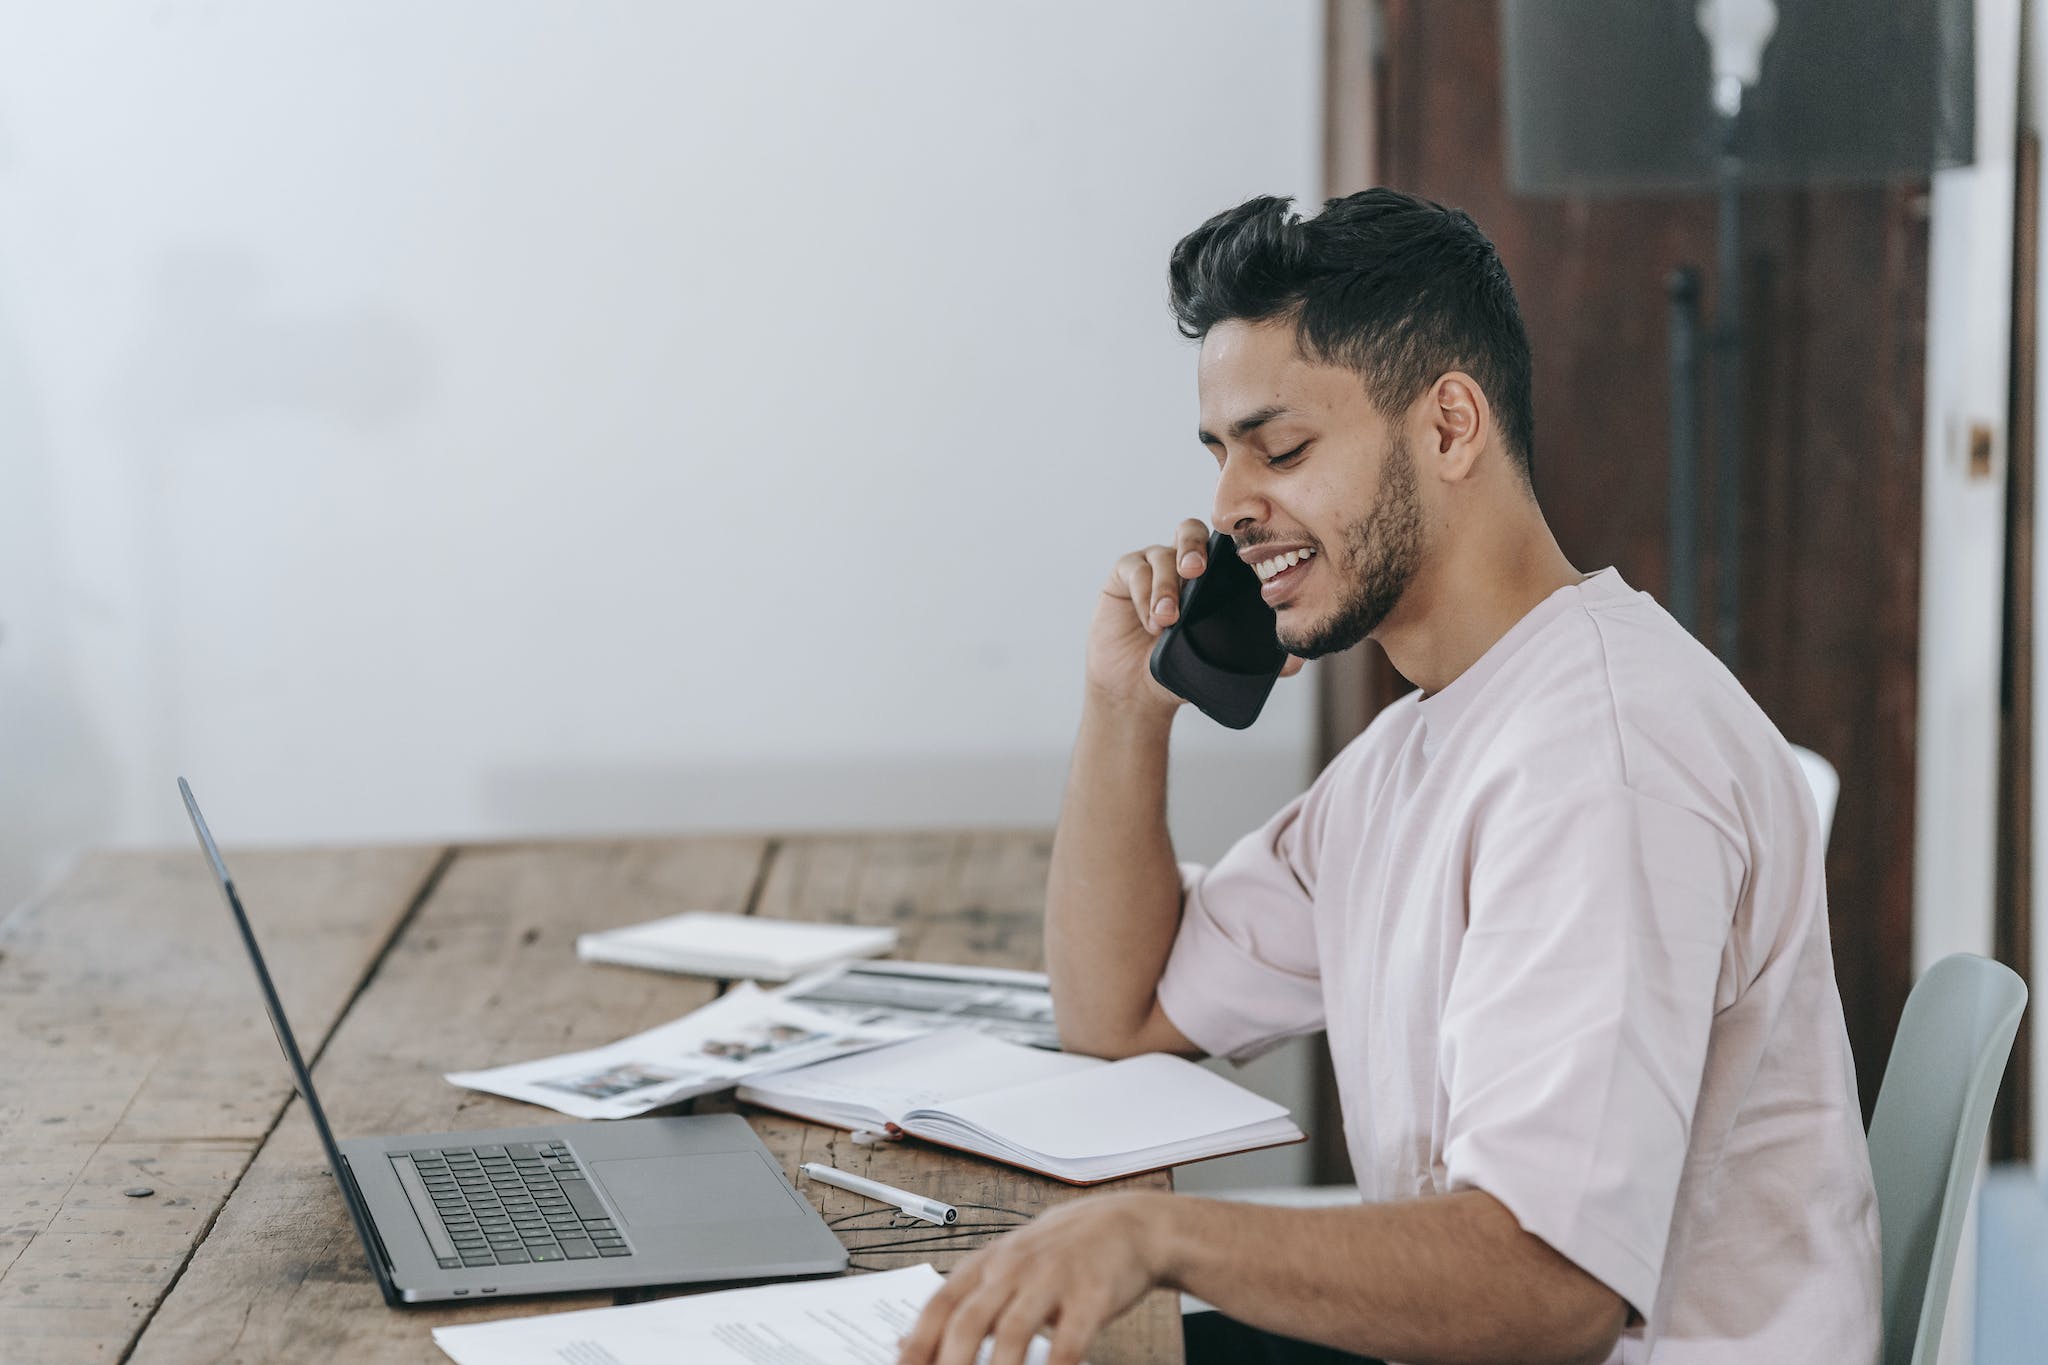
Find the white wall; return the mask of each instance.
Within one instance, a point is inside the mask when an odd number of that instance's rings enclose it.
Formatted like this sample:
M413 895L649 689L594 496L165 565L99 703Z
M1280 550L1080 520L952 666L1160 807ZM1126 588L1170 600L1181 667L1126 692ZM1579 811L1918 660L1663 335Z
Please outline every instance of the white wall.
M1955 951L1989 955L1992 948L1997 821L1996 786L2001 648L2014 177L2013 146L2017 115L2019 0L1980 0L1976 7L1976 164L1932 176L1931 203L1916 800L1914 974ZM1952 1365L1971 1359L1975 1207L1959 1258L1940 1359ZM1967 457L1971 425L1987 425L1994 434L1991 468L1974 477Z
M1320 4L897 1L758 5L503 0L0 4L0 897L10 903L80 844L184 840L172 777L185 771L232 843L433 838L590 830L1050 822L1077 713L1084 621L1110 559L1208 508L1214 465L1194 440L1193 356L1164 311L1165 254L1179 234L1250 193L1314 191ZM1309 775L1310 685L1295 681L1247 735L1183 721L1174 818L1185 847L1206 857L1285 800Z
M2013 203L2013 140L2017 114L2018 0L1982 0L1977 6L1977 144L1975 165L1936 173L1932 177L1916 797L1915 975L1954 951L1988 953L1992 942L1999 679L2001 649ZM1994 432L1992 466L1982 477L1972 477L1967 456L1971 424L1984 424Z

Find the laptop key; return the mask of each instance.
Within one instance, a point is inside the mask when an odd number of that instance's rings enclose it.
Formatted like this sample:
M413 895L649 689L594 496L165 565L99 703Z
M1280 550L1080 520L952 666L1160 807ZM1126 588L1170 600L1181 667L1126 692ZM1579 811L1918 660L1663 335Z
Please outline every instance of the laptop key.
M465 1267L473 1268L494 1265L495 1261L494 1257L488 1252L464 1254L461 1258L461 1264Z
M581 1179L565 1179L560 1182L561 1189L581 1218L590 1219L607 1219L610 1215L588 1181Z
M532 1260L536 1262L545 1262L560 1261L566 1259L564 1252L556 1247L540 1247L529 1249Z
M529 1263L531 1258L526 1249L501 1248L496 1252L496 1260L498 1264L520 1264Z
M623 1246L600 1246L598 1250L601 1257L609 1258L630 1255L630 1250Z

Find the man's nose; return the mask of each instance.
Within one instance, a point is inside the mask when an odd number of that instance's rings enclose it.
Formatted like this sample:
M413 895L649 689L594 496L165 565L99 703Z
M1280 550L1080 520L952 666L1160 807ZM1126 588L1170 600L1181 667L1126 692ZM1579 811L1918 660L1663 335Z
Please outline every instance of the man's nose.
M1227 457L1219 473L1211 524L1216 529L1239 534L1267 519L1269 509L1256 487L1255 459L1233 455Z

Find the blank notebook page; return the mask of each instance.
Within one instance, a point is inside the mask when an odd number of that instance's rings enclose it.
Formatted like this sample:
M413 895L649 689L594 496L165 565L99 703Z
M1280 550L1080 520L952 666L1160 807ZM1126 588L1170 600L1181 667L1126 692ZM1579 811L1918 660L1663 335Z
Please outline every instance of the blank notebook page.
M1110 1068L1094 1059L1024 1047L965 1030L950 1030L757 1080L761 1093L863 1105L897 1117L916 1107L955 1108L949 1101L987 1089Z
M1077 1160L1145 1151L1288 1116L1287 1110L1181 1058L1163 1054L1150 1054L944 1104L944 1111L1014 1145L1057 1159Z

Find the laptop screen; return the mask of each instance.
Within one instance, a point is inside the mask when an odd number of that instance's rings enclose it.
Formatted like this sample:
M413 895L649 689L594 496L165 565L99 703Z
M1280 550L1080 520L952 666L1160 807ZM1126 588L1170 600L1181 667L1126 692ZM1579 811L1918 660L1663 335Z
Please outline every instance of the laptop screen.
M310 1072L297 1045L234 884L187 781L180 776L178 784L189 818L233 917L256 974L272 1029L289 1065L297 1090L305 1103L379 1286L388 1303L400 1302L365 1205L339 1151L312 1082Z

